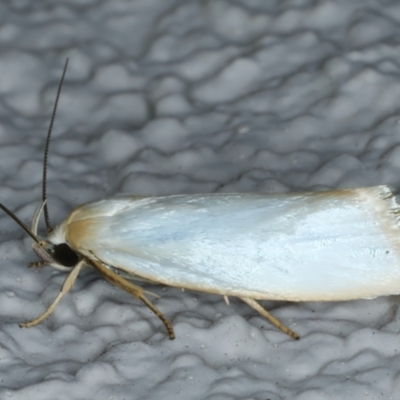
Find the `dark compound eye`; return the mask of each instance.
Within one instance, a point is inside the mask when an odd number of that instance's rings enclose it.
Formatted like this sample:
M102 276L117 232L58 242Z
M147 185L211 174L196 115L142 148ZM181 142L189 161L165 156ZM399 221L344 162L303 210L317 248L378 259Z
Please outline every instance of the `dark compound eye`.
M76 265L79 261L79 256L65 243L61 243L63 244L54 245L54 246L52 250L52 257L58 262L63 265L67 267L72 267Z

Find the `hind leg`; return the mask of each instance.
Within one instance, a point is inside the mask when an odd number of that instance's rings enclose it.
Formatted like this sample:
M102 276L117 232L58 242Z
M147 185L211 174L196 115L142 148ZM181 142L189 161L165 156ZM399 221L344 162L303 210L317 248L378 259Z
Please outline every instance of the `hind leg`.
M275 326L294 339L297 340L300 338L295 332L291 330L287 327L270 313L261 306L256 300L249 298L244 297L240 297L240 299L250 306L252 308L257 311L263 316L267 319Z

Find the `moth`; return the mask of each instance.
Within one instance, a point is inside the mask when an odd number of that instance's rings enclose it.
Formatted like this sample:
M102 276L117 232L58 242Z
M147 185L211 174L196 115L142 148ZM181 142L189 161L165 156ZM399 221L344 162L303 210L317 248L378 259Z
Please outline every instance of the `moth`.
M43 205L34 216L30 230L2 203L1 208L23 227L33 240L33 249L42 259L36 266L48 265L68 273L60 292L54 301L40 317L19 326L28 327L37 325L52 313L62 298L73 286L82 268L89 266L99 271L108 281L125 290L148 306L164 324L171 340L175 337L172 325L163 314L147 297L147 292L133 281L144 281L198 291L219 294L227 300L228 296L238 297L288 335L295 339L300 337L265 310L256 300L315 301L338 301L398 294L400 290L400 244L399 207L391 190L385 185L373 187L316 192L277 194L200 194L153 197L124 196L92 202L75 208L68 217L53 229L50 224L46 196L46 176L48 148L59 97L67 66L67 59L59 86L46 142L43 178ZM44 240L37 236L38 220L43 211L49 235Z

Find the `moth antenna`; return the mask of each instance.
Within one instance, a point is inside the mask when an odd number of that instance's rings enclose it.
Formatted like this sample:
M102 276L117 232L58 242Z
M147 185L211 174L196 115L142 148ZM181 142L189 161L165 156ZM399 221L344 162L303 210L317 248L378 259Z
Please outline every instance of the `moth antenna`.
M69 59L67 57L64 67L61 79L59 84L55 102L48 130L47 135L44 154L43 168L42 189L42 198L44 205L44 216L47 229L48 233L53 231L51 224L47 204L47 175L48 155L51 136L59 99L61 91L68 64Z
M15 214L4 205L1 202L0 204L0 208L7 214L22 228L32 237L35 242L39 243L40 241L38 237L18 218Z

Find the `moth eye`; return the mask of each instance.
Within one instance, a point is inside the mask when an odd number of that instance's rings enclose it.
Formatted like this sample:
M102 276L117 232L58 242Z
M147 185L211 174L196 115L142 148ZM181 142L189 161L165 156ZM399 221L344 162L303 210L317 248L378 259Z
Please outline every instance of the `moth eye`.
M75 266L79 261L79 256L65 243L61 243L63 244L54 245L52 253L52 257L57 261L64 266L71 267Z

